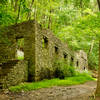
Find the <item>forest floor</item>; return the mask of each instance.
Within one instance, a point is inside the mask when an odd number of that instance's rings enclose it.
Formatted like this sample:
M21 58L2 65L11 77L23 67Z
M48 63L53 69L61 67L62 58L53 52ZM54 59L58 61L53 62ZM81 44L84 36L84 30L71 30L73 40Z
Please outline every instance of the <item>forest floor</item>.
M89 81L91 82L87 82L84 84L79 85L67 86L68 87L62 86L55 86L51 88L44 88L36 90L25 92L24 91L17 93L12 93L8 91L1 92L0 95L0 100L94 100L89 98L92 98L90 97L94 95L94 92L96 88L96 81Z

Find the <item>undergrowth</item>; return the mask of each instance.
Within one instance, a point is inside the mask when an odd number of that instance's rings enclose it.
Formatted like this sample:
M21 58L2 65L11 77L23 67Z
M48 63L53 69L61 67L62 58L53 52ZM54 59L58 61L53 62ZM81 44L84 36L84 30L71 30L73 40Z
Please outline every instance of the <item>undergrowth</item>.
M88 81L92 81L95 80L95 79L91 77L91 76L86 73L80 73L82 74L79 73L75 76L71 77L67 77L63 79L55 78L56 79L46 80L48 79L38 82L26 83L22 83L16 86L13 86L8 89L13 92L27 91L34 90L42 88L47 88L55 86L68 86L73 85L82 84Z

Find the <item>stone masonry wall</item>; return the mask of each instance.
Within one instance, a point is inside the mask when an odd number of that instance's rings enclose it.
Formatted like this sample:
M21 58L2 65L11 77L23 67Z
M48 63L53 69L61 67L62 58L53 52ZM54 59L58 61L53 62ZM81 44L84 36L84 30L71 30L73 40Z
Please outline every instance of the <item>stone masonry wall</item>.
M88 69L88 63L87 54L82 50L75 52L76 62L76 69L77 67L80 71Z
M16 46L17 48L17 40L21 38L24 38L24 49L23 47L24 51L24 57L27 62L28 60L28 65L29 79L30 81L34 80L35 68L35 21L27 21L29 22L24 22L19 24L13 25L6 28L3 34L6 34L4 35L8 38L10 45L6 43L6 47L4 44L4 42L3 44L1 40L0 44L1 42L0 51L0 63L6 62L10 60L14 59L16 60L15 56L17 51L16 48L17 50ZM5 57L6 56L8 57Z
M35 81L41 80L45 78L50 78L54 77L54 73L55 69L54 63L58 60L65 59L65 63L67 63L69 67L70 66L75 66L76 64L76 60L75 60L76 58L73 51L72 51L68 48L67 44L60 42L62 41L55 36L53 34L50 30L40 29L42 28L38 25L36 25L35 40Z
M27 64L28 66L27 61L18 61L14 60L16 61L10 61L6 63L4 63L1 65L0 66L0 88L6 88L10 86L16 85L22 82L24 82L28 80L28 68ZM13 65L11 68L11 64L9 63L13 63Z
M10 41L10 45L5 46L2 44L1 44L2 48L1 50L0 48L0 63L3 63L1 58L2 58L2 54L4 54L3 56L8 56L8 61L14 59L16 60L15 56L16 52L16 43L17 39L24 38L24 60L22 66L27 60L27 67L28 65L27 71L28 75L28 81L38 81L47 78L53 78L54 76L54 70L55 68L54 63L58 60L65 59L65 63L67 63L69 67L70 66L74 66L79 68L83 70L86 69L83 67L87 67L87 56L85 53L79 52L75 52L69 49L67 44L62 42L61 41L61 40L56 37L50 30L44 29L41 28L41 25L34 21L27 21L29 22L25 22L15 25L11 26L6 29L7 30L5 33L8 38ZM21 81L14 77L16 81L15 84L14 81L13 79L12 81L12 74L10 74L9 79L7 74L8 82L4 81L8 84L14 85L18 83L16 82L20 82ZM21 65L19 64L16 68L11 70L15 71L14 70L18 72L18 70L25 70L23 71L27 70L25 68L26 64L20 69L20 67ZM10 79L10 82L14 83L14 84L9 83L9 81ZM5 77L3 77L4 79L5 81ZM9 49L7 48L8 46L9 48ZM17 67L19 68L17 69L16 69ZM21 74L19 73L18 73L19 75ZM5 62L7 62L6 60Z

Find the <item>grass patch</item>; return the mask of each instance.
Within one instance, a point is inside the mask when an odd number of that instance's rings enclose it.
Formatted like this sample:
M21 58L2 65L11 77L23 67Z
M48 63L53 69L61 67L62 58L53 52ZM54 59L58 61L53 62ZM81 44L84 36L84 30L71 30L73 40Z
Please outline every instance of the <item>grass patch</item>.
M20 85L10 87L9 90L13 92L19 92L23 90L23 91L27 91L34 90L42 88L46 88L54 86L66 86L73 85L82 84L88 81L96 80L89 75L85 74L78 74L78 75L71 77L66 77L65 79L61 80L57 78L49 80L45 80L38 82L26 83L18 84Z
M22 56L20 56L16 59L20 60L24 60L24 57Z

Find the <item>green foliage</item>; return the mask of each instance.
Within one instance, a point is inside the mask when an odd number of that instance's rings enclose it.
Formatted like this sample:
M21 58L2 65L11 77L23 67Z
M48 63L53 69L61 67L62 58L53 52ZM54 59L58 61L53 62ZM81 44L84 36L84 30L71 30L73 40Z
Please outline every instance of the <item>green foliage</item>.
M23 48L24 46L24 38L20 39L18 39L17 44L19 48Z
M98 49L99 47L98 48L99 44L97 41L94 45L95 47L94 46L93 51L90 55L88 61L89 65L89 69L95 70L99 69L98 68L99 61L98 63L99 53Z
M89 44L89 40L90 41L94 40L95 41L93 49L91 53L88 58L89 58L89 65L90 69L97 69L98 67L98 57L99 53L98 50L99 46L98 48L99 42L98 41L100 38L100 14L96 13L98 14L94 14L83 17L77 22L78 23L74 25L77 27L74 27L84 31L81 32L85 35L83 36L87 36L86 39L86 40ZM78 34L80 34L79 32ZM80 36L82 36L81 34ZM91 47L91 44L90 45Z
M18 58L16 59L20 60L24 60L24 57L22 56L18 56Z
M78 50L83 49L88 54L91 45L91 41L94 40L96 44L99 38L100 40L100 14L96 13L98 11L97 7L97 3L96 0L0 0L0 30L2 26L8 26L13 24L20 23L24 21L33 20L33 19L35 20L42 25L43 28L48 28L52 30L56 36L60 38L63 41L67 43L72 50ZM98 50L98 46L96 45L95 45L91 54L89 58L89 65L93 67L96 66L98 66L97 62L98 54L96 51ZM1 34L1 31L0 34L0 39L5 40ZM94 64L90 63L93 59L93 63Z
M10 87L9 90L13 92L19 92L23 90L24 91L36 90L42 88L47 88L55 86L67 86L81 84L86 83L84 82L95 80L94 78L93 78L89 75L85 73L81 74L80 74L76 76L70 77L66 77L66 78L61 80L59 79L44 80L40 82L26 83L18 84L20 85Z
M67 66L69 65L67 64L66 63L64 60L58 60L60 61L56 61L54 66L55 68L55 76L61 79L66 78L64 77L68 77L75 76L75 68L71 66Z
M72 50L78 50L82 49L83 50L89 54L88 56L89 60L89 67L92 69L97 69L98 67L98 54L99 56L98 49L98 45L99 45L98 41L100 38L100 14L96 13L94 13L90 10L89 9L84 11L84 12L88 14L79 18L75 21L72 24L72 25L65 27L61 28L59 32L56 34L62 41L67 42L70 48L72 48ZM90 55L89 52L91 51L89 51L91 47L91 44L94 39L94 41L93 50L92 48Z

